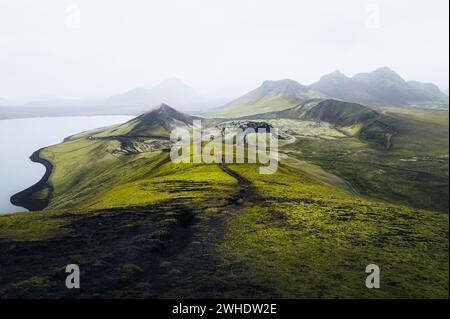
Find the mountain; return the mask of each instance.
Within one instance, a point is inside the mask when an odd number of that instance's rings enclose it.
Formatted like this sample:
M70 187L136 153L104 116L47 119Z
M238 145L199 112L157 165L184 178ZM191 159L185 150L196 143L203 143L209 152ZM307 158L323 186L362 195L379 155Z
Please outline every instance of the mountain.
M443 93L436 85L414 81L406 81L394 71L387 67L383 67L372 72L364 73L360 73L350 78L338 71L332 73L324 76L317 82L311 85L310 88L333 98L344 100L371 106L413 106L434 107L438 108L448 106L448 96Z
M161 137L169 137L172 130L177 127L189 127L193 125L193 121L197 119L201 119L200 117L192 116L178 111L164 103L157 107L123 124L102 131L98 134L92 135L95 137L108 137L112 136L133 137L152 137L156 136Z
M424 83L416 81L408 81L407 83L409 84L410 88L414 90L418 94L422 97L431 101L436 100L438 103L440 100L445 101L448 103L448 94L440 90L438 86L434 84L430 83Z
M285 79L286 80L272 81L265 81L261 86L231 102L221 107L213 113L216 116L225 116L234 117L280 110L297 104L302 101L315 97L322 97L324 96L303 85L293 80Z
M108 98L102 103L107 107L112 108L116 113L137 114L147 111L149 106L164 103L176 106L181 109L194 106L204 100L191 88L178 79L173 78L166 80L151 88L136 88L126 92Z
M175 105L182 110L196 110L210 103L201 97L191 88L178 79L168 79L151 88L136 88L124 93L118 94L105 99L59 99L53 98L41 99L17 105L5 104L2 105L0 100L0 119L30 117L53 116L97 115L137 115L148 111L150 107L164 103Z

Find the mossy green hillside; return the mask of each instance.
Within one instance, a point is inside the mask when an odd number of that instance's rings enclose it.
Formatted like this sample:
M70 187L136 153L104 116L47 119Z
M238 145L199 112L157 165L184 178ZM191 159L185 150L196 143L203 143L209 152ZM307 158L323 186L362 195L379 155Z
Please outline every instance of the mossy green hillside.
M356 196L316 183L308 177L294 172L290 167L282 166L276 174L259 176L250 165L231 165L232 169L256 185L258 195L245 205L243 213L233 216L229 222L226 240L218 247L223 260L224 269L234 269L236 276L235 282L257 287L250 297L266 297L275 296L287 298L306 296L313 298L416 298L431 297L448 298L448 215L395 205ZM378 290L368 290L365 286L365 267L372 263L381 266L383 287ZM231 283L229 288L242 297L246 294L239 294L239 285Z
M173 163L164 149L131 153L118 152L124 147L120 139L96 139L87 134L72 137L64 143L44 149L40 155L54 164L47 189L50 199L47 211L0 216L0 297L129 297L164 297L351 298L448 298L448 214L438 212L448 201L441 189L448 186L448 140L439 132L431 142L431 128L440 131L438 117L431 116L426 119L412 117L419 129L415 131L405 124L389 149L374 147L356 136L342 138L333 128L317 126L317 132L307 135L298 130L295 142L282 144L279 167L275 174L259 175L259 164L237 164ZM68 292L62 284L65 274L63 266L74 262L80 263L84 271L85 290ZM381 267L381 290L365 288L365 266L375 263Z
M366 142L355 137L330 139L305 137L296 134L297 140L293 143L282 146L281 151L302 161L307 161L318 165L324 169L348 181L359 193L384 200L432 210L447 211L449 202L448 191L448 112L405 110L399 111L388 109L390 118L399 133L392 138L392 145L389 150L372 146Z
M96 276L83 279L92 283L89 294L99 293L105 296L171 297L342 298L448 298L448 215L388 203L354 195L349 189L341 188L339 180L329 175L312 174L309 167L299 169L300 162L281 162L277 173L270 175L260 175L257 164L233 164L227 166L251 184L240 185L230 177L229 184L218 178L223 171L215 171L218 165L188 164L172 181L174 164L163 164L159 174L144 176L141 186L151 193L157 183L164 181L172 197L143 204L130 203L126 197L103 209L88 208L56 212L20 214L0 217L0 227L4 230L0 246L13 241L18 245L47 245L56 250L59 244L65 244L67 251L49 256L55 266L65 260L78 260ZM15 280L5 291L13 295L21 291L18 287L28 287L30 293L50 293L58 283L57 268L42 267L28 273L28 277L14 275ZM205 197L202 189L194 191L188 187L177 187L182 180L190 186L193 179L203 181L198 172L210 168L209 175L217 174L216 190L209 190L209 197ZM372 263L379 265L382 272L382 290L368 290L365 286L365 267ZM101 195L103 200L113 200L116 194ZM122 184L136 192L134 182ZM76 246L77 239L81 239L88 245ZM24 236L27 229L35 236ZM33 282L40 282L39 286L30 287ZM43 229L41 236L36 233L36 229ZM41 228L35 220L46 226ZM102 286L94 285L99 280Z

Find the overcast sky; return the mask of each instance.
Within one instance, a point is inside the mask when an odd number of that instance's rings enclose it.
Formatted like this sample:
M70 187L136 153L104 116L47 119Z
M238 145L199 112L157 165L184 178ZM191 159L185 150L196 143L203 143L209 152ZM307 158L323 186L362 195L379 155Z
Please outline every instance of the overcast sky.
M336 0L188 0L121 0L0 0L0 98L48 96L66 98L106 96L137 87L150 87L167 78L177 77L205 96L236 96L258 86L263 80L291 78L305 84L313 83L322 75L337 69L349 75L387 65L405 78L435 83L444 88L448 88L449 68L449 0L388 0L384 1Z

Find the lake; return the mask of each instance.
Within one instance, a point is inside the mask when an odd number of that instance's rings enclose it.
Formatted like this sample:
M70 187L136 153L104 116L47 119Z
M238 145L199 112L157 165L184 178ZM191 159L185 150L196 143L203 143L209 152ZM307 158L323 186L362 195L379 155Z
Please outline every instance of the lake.
M31 162L28 157L35 151L43 147L56 144L62 142L64 138L79 132L106 126L126 122L134 116L74 116L72 117L39 118L0 120L0 147L1 151L0 160L0 214L21 211L26 211L26 209L12 205L9 198L14 194L36 183L45 174L45 169L43 165Z

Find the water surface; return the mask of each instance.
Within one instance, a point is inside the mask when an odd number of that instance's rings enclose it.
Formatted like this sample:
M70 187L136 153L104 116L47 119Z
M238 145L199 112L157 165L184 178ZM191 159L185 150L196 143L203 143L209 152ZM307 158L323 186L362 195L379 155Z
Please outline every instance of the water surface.
M43 165L31 162L28 157L35 151L43 147L59 143L66 137L73 134L92 129L125 122L132 118L132 116L76 116L72 117L38 118L22 119L0 120L0 214L11 212L24 211L26 209L15 206L10 203L10 197L14 194L36 183L45 174L45 169Z

